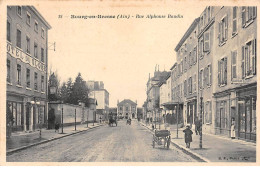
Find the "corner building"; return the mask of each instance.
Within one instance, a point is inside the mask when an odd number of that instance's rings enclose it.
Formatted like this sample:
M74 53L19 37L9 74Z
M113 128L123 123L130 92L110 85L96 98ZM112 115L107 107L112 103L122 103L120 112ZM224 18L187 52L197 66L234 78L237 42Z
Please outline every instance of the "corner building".
M7 128L11 128L14 131L32 131L40 127L45 127L47 123L47 99L48 51L48 31L51 27L39 12L32 6L7 6L7 40L6 44L7 48L7 95L6 106Z

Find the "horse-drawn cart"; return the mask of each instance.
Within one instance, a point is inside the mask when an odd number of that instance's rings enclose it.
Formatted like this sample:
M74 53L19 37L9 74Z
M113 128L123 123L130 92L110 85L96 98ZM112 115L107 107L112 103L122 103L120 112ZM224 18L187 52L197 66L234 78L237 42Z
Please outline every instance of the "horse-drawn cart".
M166 145L167 149L169 149L171 138L171 136L169 135L171 135L169 130L155 130L155 134L153 135L153 139L152 144L154 149L155 147L155 143L157 143L159 145L164 145L164 149Z
M113 124L116 124L117 127L117 116L111 112L109 115L109 123L108 121L109 126L113 126Z

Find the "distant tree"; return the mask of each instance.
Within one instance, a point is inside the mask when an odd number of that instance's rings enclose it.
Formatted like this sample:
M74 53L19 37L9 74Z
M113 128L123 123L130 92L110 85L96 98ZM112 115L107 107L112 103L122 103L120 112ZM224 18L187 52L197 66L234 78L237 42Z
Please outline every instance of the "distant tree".
M67 90L67 87L65 82L63 82L63 83L60 90L60 97L62 101L63 99L64 103L68 103L68 101L69 95L67 94L69 94Z
M72 96L73 88L73 83L71 78L69 78L66 84L67 96L66 102L71 104L75 104L73 102Z
M74 104L78 104L79 100L80 101L87 104L88 102L88 89L86 84L83 80L81 76L81 73L79 73L75 80L75 81L72 87L71 100L72 98L71 103Z

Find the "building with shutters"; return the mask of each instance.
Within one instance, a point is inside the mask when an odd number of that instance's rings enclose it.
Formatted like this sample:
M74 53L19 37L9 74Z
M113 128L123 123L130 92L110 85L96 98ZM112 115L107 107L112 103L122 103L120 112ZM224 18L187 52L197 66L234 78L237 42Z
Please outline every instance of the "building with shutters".
M256 56L257 20L256 11L256 7L236 7L216 7L218 13L215 17L215 33L214 38L215 44L213 50L218 52L214 52L214 74L218 76L214 76L213 95L213 108L215 111L215 115L214 119L215 123L215 132L218 134L230 136L230 126L233 119L235 122L236 137L243 139L256 140L256 105L257 95Z
M180 116L184 117L178 121L187 124L194 124L196 118L201 119L203 132L222 135L230 137L230 131L232 120L235 123L236 137L241 139L256 140L256 102L257 98L256 53L256 41L257 34L256 7L241 7L209 6L200 14L199 18L195 19L175 48L177 54L176 63L171 67L172 91L172 100L171 105L175 114L178 105L179 107Z
M198 35L198 31L199 17L192 22L192 23L188 29L185 33L180 41L175 48L176 54L176 63L172 66L171 70L172 102L172 107L174 115L174 123L177 123L177 114L178 112L178 123L194 125L194 121L197 116L197 88L198 60L197 54L198 52L198 41L197 37Z
M35 7L31 6L7 6L7 40L6 44L7 48L7 71L6 84L7 92L6 106L7 128L7 134L11 131L32 131L40 127L45 127L47 123L47 98L48 52L48 31L51 27L47 21L43 17Z

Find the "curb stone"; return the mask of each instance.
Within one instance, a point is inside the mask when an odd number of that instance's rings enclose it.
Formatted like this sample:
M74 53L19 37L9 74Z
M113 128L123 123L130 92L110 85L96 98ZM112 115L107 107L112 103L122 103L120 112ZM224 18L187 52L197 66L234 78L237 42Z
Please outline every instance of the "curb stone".
M7 151L6 152L6 156L9 155L10 155L16 152L24 150L31 147L46 143L56 140L69 136L77 134L88 130L93 129L104 125L102 124L103 125L96 126L89 128L78 131L73 133L67 134L64 135L59 137L53 138L46 140L35 143L25 146L24 146L14 149Z
M186 154L191 156L191 157L200 162L210 162L209 160L192 151L191 150L184 147L183 146L173 142L173 139L171 139L171 143L177 148L181 150ZM152 132L154 131L141 122L140 124L141 124L146 128Z

